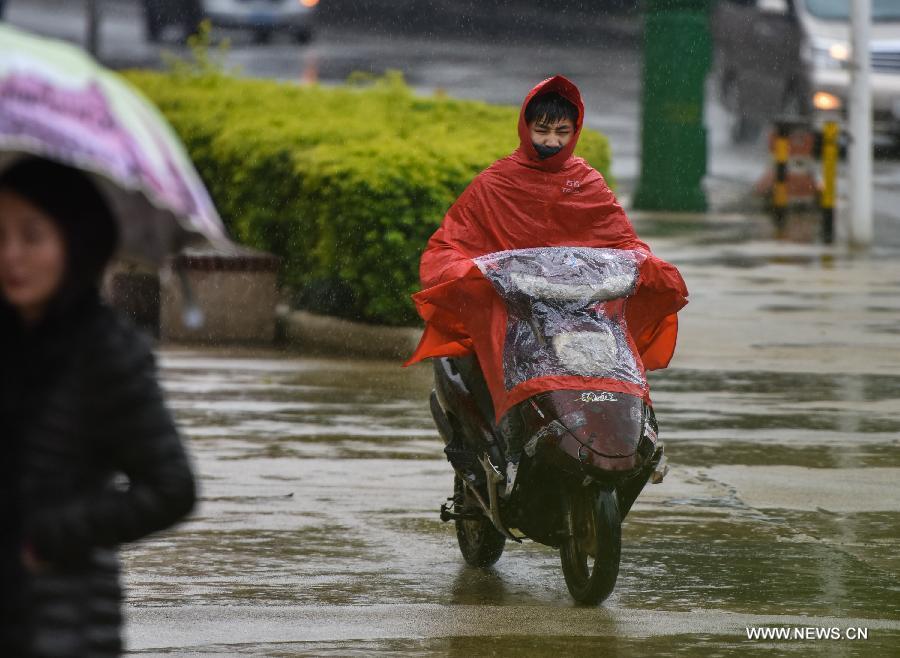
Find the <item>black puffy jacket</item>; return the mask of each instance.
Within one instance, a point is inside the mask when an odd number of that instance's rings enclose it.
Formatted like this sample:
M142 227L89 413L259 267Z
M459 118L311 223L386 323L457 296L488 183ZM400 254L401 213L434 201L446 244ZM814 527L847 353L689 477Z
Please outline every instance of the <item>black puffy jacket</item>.
M8 457L4 469L4 527L1 655L94 656L117 655L121 650L121 601L117 544L139 539L173 524L191 510L195 500L195 484L182 444L161 395L150 345L132 325L92 296L32 331L22 331L6 318L0 349L2 408L0 434ZM21 567L21 546L26 546L48 566L32 574Z

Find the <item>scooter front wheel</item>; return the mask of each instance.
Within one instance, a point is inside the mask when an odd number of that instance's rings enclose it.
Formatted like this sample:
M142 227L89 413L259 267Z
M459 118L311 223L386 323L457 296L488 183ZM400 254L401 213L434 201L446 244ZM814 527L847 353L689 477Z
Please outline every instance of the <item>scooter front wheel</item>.
M593 605L605 600L614 589L619 571L621 547L621 517L615 489L598 489L585 487L568 493L564 500L567 535L560 549L562 568L566 583L572 597L579 603Z
M469 519L459 519L455 521L458 544L463 557L469 565L477 567L485 567L494 564L501 556L505 547L506 537L498 531L487 517L479 513L477 518ZM479 504L468 491L460 477L456 474L454 482L454 502L456 510L471 510L480 509Z

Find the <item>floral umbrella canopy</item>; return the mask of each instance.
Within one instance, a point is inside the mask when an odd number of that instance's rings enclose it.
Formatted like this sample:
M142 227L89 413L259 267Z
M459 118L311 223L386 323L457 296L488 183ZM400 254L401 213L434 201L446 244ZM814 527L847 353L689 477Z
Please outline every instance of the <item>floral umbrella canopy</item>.
M90 173L108 200L120 224L121 250L124 256L155 263L189 245L211 245L227 249L231 244L209 195L180 140L156 108L120 76L104 68L78 48L62 42L37 37L0 24L0 171L22 157L32 155L48 158Z

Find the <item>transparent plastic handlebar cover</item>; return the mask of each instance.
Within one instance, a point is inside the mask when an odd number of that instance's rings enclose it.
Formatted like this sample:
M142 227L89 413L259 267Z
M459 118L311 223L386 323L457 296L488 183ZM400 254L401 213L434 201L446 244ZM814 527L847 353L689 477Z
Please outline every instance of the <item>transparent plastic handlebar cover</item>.
M530 379L551 376L578 376L622 381L646 387L644 370L629 338L624 316L625 300L635 292L639 282L639 267L648 255L633 250L601 249L582 247L548 247L497 252L473 259L507 306L508 318L503 352L505 387L510 390Z

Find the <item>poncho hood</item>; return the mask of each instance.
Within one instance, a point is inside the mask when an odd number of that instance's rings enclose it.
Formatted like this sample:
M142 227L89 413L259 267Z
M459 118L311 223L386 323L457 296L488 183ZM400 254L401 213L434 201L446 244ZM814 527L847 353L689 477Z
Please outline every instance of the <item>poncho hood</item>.
M558 172L566 166L573 154L580 136L584 117L584 104L579 90L573 83L563 76L557 75L544 80L534 87L525 98L521 106L518 124L518 132L520 140L520 145L513 156L526 166L550 172ZM560 152L549 158L541 160L533 145L528 125L525 118L525 112L529 103L538 95L556 92L574 105L578 111L578 115L573 136Z

